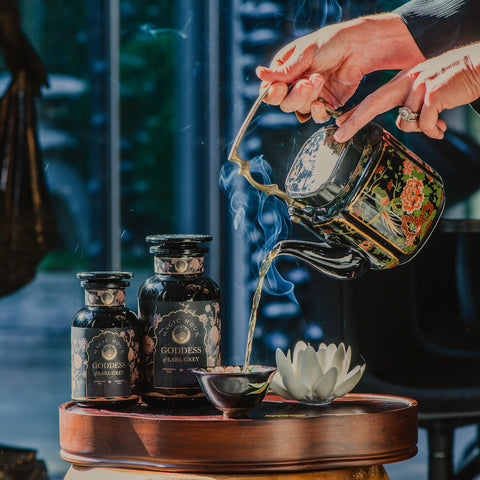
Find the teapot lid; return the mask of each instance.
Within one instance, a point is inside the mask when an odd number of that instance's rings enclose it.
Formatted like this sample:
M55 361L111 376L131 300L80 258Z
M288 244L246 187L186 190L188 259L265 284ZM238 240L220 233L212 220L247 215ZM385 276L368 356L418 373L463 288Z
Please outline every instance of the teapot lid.
M321 128L309 138L297 155L287 175L285 183L286 191L292 198L299 199L308 197L308 204L312 206L323 206L335 199L345 188L355 169L363 153L365 132L361 130L351 139L344 143L336 142L333 136L338 127L334 124Z

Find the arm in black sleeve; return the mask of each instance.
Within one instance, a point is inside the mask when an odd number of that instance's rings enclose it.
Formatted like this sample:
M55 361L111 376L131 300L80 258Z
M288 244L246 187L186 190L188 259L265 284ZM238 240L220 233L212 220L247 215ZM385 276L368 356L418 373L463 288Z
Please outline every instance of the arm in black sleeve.
M480 0L413 0L401 6L394 11L401 16L425 57L432 57L452 48L465 45L480 40Z

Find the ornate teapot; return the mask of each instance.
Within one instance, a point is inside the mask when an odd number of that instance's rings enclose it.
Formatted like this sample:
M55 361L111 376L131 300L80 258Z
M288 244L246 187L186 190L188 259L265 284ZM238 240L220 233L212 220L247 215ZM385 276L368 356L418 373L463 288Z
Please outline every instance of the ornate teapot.
M228 158L239 165L239 174L245 177L253 186L269 195L279 196L287 203L291 220L302 225L318 237L319 242L288 240L280 241L274 248L278 254L291 255L302 259L324 273L335 278L349 279L357 277L369 270L387 269L406 263L414 257L425 243L439 220L445 204L444 186L440 175L380 126L371 122L345 143L335 142L333 135L337 128L334 124L322 127L309 138L298 153L287 175L284 191L274 184L265 185L258 182L251 175L248 162L239 157L238 148L248 126L268 91L266 88L253 105L237 135Z

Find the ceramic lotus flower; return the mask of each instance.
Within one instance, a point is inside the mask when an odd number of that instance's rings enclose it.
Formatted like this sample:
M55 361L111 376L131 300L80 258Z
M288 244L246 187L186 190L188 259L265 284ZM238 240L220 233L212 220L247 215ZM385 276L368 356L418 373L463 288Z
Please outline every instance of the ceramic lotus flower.
M290 349L286 355L277 347L276 354L276 361L278 370L271 384L271 389L277 394L287 399L294 399L307 404L321 405L328 404L335 398L343 396L352 390L359 381L363 374L366 365L357 366L348 372L351 360L351 347L346 348L342 342L337 346L333 344L328 345L321 343L317 352L312 346L300 341L295 345L292 361Z

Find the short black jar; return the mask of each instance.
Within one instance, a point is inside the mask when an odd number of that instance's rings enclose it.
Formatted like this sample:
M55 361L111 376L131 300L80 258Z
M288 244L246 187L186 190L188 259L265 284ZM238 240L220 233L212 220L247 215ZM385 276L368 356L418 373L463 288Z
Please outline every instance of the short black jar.
M143 351L144 384L142 390L142 401L155 405L184 405L192 400L203 399L204 395L191 369L220 366L220 289L214 281L204 275L204 256L209 250L204 244L212 240L210 235L149 235L145 240L152 245L149 250L154 256L154 275L147 279L140 288L138 296L139 316L144 326Z
M126 307L126 289L133 274L129 272L83 272L76 275L82 280L81 284L85 289L85 307L78 311L72 320L71 333L71 355L72 399L80 405L112 408L134 405L139 399L140 377L140 364L141 332L140 323L135 313Z

